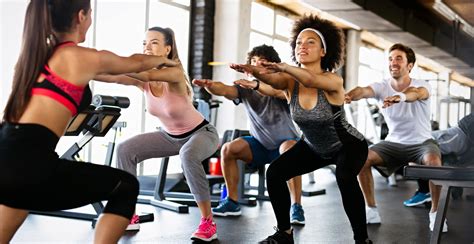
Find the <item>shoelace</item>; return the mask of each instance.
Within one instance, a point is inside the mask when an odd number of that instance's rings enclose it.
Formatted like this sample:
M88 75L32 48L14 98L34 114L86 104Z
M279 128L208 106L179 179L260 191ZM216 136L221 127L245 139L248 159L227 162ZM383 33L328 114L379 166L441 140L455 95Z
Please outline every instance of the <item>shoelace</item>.
M204 219L204 221L201 221L200 226L199 224L199 229L202 230L206 231L204 232L209 232L211 230L212 226L212 221L208 219Z
M222 207L230 200L224 199L226 200L221 201L218 206L218 207Z

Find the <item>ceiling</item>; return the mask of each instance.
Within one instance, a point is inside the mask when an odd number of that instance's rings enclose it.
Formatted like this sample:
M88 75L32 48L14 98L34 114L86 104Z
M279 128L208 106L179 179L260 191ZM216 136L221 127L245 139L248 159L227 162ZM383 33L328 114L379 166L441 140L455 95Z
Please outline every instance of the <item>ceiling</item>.
M349 22L363 30L368 31L393 43L401 42L413 48L415 52L433 60L450 69L468 78L471 86L474 79L474 36L463 30L463 23L456 23L439 13L433 6L441 2L463 19L468 26L474 26L474 0L468 0L342 0L301 0L297 1L283 0L273 0L272 2L291 10L300 13L312 7Z
M442 2L446 4L451 9L455 12L462 18L468 22L471 26L474 26L474 1L472 0L443 0Z

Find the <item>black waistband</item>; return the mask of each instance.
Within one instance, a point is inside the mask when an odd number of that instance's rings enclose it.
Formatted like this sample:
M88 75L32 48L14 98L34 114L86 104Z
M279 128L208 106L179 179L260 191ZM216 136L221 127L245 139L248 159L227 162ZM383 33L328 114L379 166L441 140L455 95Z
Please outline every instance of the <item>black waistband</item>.
M26 149L26 147L30 146L42 149L54 149L59 141L59 137L52 131L48 128L42 125L26 123L27 124L16 123L4 122L1 127L0 135L0 139L3 143L24 145Z
M206 125L210 123L207 120L203 120L201 123L190 131L179 135L172 135L168 133L167 133L170 137L177 138L183 138L187 137L195 132Z

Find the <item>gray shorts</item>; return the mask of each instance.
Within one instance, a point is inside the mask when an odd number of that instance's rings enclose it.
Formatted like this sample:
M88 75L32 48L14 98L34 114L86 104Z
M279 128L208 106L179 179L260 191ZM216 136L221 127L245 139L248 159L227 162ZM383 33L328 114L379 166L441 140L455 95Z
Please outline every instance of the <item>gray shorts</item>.
M422 164L423 156L429 153L434 153L441 157L440 149L436 141L432 139L429 139L420 144L409 145L397 143L386 141L382 141L376 144L372 145L369 149L377 153L383 160L383 164L386 168L386 174L389 175L396 171L398 169L403 166L408 165L409 162L413 162L417 164Z

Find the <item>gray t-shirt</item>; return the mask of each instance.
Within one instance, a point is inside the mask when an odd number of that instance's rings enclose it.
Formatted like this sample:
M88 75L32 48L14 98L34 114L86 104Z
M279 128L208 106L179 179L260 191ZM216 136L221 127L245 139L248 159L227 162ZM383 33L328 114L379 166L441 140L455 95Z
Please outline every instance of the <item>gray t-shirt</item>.
M253 90L243 88L239 86L235 86L238 91L238 98L232 101L237 105L243 103L246 108L248 116L250 119L250 134L258 140L266 149L271 150L278 148L282 142L286 140L299 138L299 135L291 118L289 107L285 100L274 97L264 96Z

